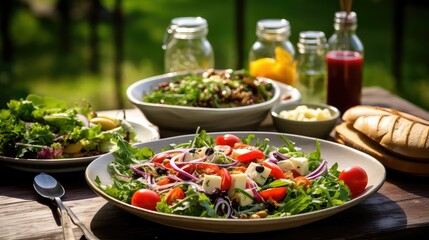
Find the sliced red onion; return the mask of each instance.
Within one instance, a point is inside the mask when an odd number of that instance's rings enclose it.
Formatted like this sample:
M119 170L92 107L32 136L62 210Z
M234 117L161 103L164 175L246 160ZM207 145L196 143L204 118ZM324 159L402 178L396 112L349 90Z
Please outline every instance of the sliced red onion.
M163 185L159 186L158 184L154 189L154 190L159 191L165 191L166 189L168 190L178 185L188 185L193 186L196 190L196 191L200 192L204 192L203 188L198 184L194 182L190 181L185 181L179 178L179 181L176 182Z
M177 172L185 176L186 176L186 177L198 182L201 182L202 180L193 175L189 173L188 173L177 166L175 162L178 158L176 155L175 157L174 157L170 160L170 164L173 169Z
M249 187L252 191L254 198L259 202L265 202L265 201L262 197L257 190L257 185L254 181L253 179L248 176L247 178Z
M324 174L327 170L327 164L326 160L323 159L321 163L320 164L317 169L307 175L306 174L306 178L310 180L313 179L314 179Z
M125 180L123 181L128 181L133 177L125 175L120 172L115 165L114 167L113 165L113 169L115 173L115 176L120 177L118 178Z
M174 181L182 181L184 180L180 178L175 175L176 174L170 174L170 172L167 176L168 178Z
M195 164L202 162L207 159L208 156L204 155L206 156L204 156L200 158L196 159L186 162L176 162L177 165ZM184 155L186 154L185 152L182 159L184 159Z
M149 174L136 168L136 167L130 164L130 169L135 173L142 176L142 177L147 178L147 176L151 176Z
M238 161L237 160L233 160L233 162L228 164L215 164L219 166L219 167L223 167L224 168L236 166L238 163Z
M232 208L229 202L224 199L224 198L219 197L214 201L216 202L214 208L214 209L216 213L217 214L219 210L220 210L224 213L224 217L226 215L227 218L229 218L232 212ZM221 209L219 209L220 207ZM226 209L226 213L225 211Z
M148 161L152 162L158 155L166 153L169 154L179 153L183 153L186 152L186 149L182 148L178 148L180 149L175 149L169 150L162 152L158 153L151 157L152 158Z

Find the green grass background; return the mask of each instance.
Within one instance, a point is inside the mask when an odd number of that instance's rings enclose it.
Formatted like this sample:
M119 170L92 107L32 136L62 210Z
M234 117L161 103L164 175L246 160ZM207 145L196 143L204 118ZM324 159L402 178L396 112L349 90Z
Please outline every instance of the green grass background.
M0 98L2 108L10 99L24 97L29 93L34 93L57 97L72 103L82 98L89 100L97 110L115 109L119 107L115 92L113 73L113 65L114 53L112 21L107 17L101 22L97 30L100 40L100 53L101 69L99 74L91 74L89 70L89 22L84 16L82 1L76 1L73 10L73 17L70 32L71 50L63 53L59 47L59 26L58 19L54 17L49 18L37 16L31 10L23 8L15 9L12 16L11 31L14 48L14 61L12 65L4 62L0 63ZM172 18L183 16L201 16L207 19L209 26L208 38L215 51L215 68L235 68L237 59L235 41L234 0L123 0L122 5L125 18L124 33L124 61L122 67L123 84L121 96L127 107L132 107L125 95L126 88L135 81L163 73L163 51L161 47L165 29ZM393 0L354 0L352 9L358 13L358 34L365 45L364 86L381 86L424 108L429 110L429 47L428 8L411 6L405 7L404 55L402 67L402 85L396 89L392 73L393 39ZM339 9L339 1L333 0L247 0L245 9L242 9L245 17L245 60L243 64L247 69L247 52L255 39L255 22L264 18L284 18L290 21L292 29L291 41L296 48L299 31L314 30L323 31L329 37L333 32L333 13ZM113 9L114 0L101 1L109 11ZM50 0L39 0L37 4L52 5L56 1Z

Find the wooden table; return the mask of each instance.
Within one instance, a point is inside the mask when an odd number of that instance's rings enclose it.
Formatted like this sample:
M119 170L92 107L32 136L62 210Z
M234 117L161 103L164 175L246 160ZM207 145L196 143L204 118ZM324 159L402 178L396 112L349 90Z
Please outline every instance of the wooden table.
M208 237L212 239L319 239L397 239L425 237L429 230L429 186L426 178L404 175L388 170L386 182L378 192L360 204L333 216L320 221L296 228L270 232L246 234L228 234L196 232L168 227L148 221L123 211L97 196L87 185L84 178L84 172L56 173L51 174L66 188L66 195L62 198L65 204L70 207L85 225L90 227L94 234L101 239L203 239ZM63 239L63 234L55 208L51 202L40 197L35 192L32 185L33 177L39 173L23 172L0 165L2 170L0 176L0 239ZM363 92L363 104L376 105L395 108L402 111L408 112L429 120L428 112L380 88L366 88ZM127 110L128 118L134 118L144 122L143 116L136 110ZM85 239L78 227L74 226L73 230L76 238ZM266 130L269 126L264 124L261 129Z

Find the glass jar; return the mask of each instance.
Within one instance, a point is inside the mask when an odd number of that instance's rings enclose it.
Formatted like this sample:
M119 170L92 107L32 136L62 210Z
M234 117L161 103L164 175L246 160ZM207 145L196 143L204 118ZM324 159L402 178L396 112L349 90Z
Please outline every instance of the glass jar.
M208 25L206 19L199 17L181 17L172 19L170 26L168 27L164 36L163 45L163 49L165 50L164 61L164 67L166 73L170 72L194 70L214 68L214 55L211 44L207 39L208 29Z
M320 31L305 31L299 33L299 40L297 44L298 50L297 63L298 61L297 70L298 78L296 87L300 91L302 100L304 102L326 103L326 90L327 92L326 83L326 63L325 59L328 48L328 44L324 33Z
M289 40L289 37L291 33L290 22L284 19L265 19L257 21L256 30L257 41L252 46L249 52L249 71L252 75L265 77L291 85L295 85L296 69L296 63L294 59L295 54L295 50L292 44Z
M334 26L335 32L329 39L329 51L326 57L327 64L328 84L328 94L327 103L336 107L343 113L349 108L361 103L362 80L363 72L363 45L356 33L357 25L357 16L355 12L350 12L348 15L345 11L335 12Z

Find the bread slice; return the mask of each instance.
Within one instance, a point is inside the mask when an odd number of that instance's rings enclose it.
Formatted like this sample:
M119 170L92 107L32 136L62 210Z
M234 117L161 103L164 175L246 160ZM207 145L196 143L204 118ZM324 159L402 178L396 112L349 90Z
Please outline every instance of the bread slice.
M335 127L334 134L333 136L336 141L343 144L359 150L368 154L372 156L378 160L387 168L413 175L424 176L429 176L429 162L415 161L402 157L395 155L388 151L378 143L355 129L351 123L343 122Z
M393 115L397 115L407 119L411 121L414 121L425 125L429 125L429 121L410 114L393 109L374 106L363 105L359 105L348 109L344 114L343 113L342 119L347 122L352 122L356 121L357 118L364 116L374 116Z
M429 123L425 120L406 113L391 109L368 106L357 106L347 110L343 116L344 120L352 124L353 128L359 131L374 141L378 143L387 150L395 154L408 158L412 158L416 160L429 162Z

